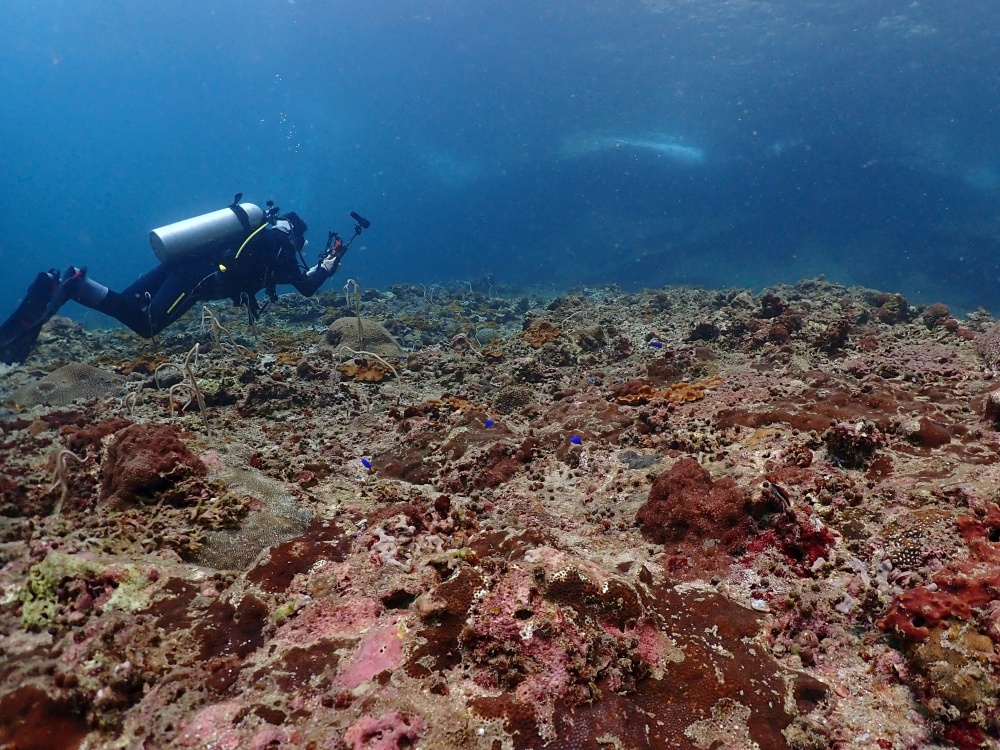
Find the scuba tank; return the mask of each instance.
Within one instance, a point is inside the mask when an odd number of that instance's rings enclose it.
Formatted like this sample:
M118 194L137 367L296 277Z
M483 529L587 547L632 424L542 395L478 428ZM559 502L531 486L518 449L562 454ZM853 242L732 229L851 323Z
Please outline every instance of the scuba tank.
M262 226L265 220L265 212L254 203L238 203L243 194L238 194L231 205L222 209L180 221L152 230L148 237L154 253L161 262L170 262L201 251L243 241L253 232Z

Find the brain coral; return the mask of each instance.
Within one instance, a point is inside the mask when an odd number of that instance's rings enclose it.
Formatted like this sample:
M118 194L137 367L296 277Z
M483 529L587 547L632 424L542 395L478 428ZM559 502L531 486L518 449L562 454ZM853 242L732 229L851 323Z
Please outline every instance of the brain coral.
M213 474L234 492L252 498L258 508L247 514L238 527L213 531L206 534L203 545L194 558L200 564L221 569L247 569L264 549L303 533L311 520L311 513L299 507L295 497L286 485L255 470L237 465L233 457L219 456L219 466Z
M366 319L360 321L360 333L358 317L344 317L334 321L325 334L325 342L333 348L344 346L356 350L365 350L384 358L390 362L397 361L403 356L403 351L391 334L381 325L375 321Z
M120 389L125 379L119 375L83 364L76 363L64 366L37 381L21 387L10 396L10 401L22 408L43 404L62 406L67 405L76 399L92 399L116 392Z
M535 397L534 390L528 386L515 384L510 384L501 388L497 393L494 399L494 405L497 411L503 414L513 414L534 401Z

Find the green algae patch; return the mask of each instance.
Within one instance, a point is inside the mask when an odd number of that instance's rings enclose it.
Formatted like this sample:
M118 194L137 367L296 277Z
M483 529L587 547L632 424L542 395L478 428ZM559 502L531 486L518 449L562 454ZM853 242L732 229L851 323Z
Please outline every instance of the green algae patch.
M297 607L295 601L291 601L279 606L272 615L272 619L276 624L292 616L296 611Z
M30 631L40 631L76 612L119 610L133 612L149 605L151 579L135 564L116 560L88 558L78 555L53 551L29 570L28 577L18 596L21 606L21 626Z

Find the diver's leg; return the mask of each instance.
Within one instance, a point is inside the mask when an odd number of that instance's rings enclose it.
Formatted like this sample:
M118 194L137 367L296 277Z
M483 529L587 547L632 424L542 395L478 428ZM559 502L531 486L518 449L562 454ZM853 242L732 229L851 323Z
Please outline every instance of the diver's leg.
M181 262L174 264L158 290L149 303L148 315L150 328L154 334L176 321L198 301L207 298L201 293L203 284L214 274L214 265L193 258L185 262Z
M68 300L73 299L96 310L108 293L108 289L86 277L86 270L70 266L61 277L53 270L38 275L14 314L0 328L0 358L6 362L23 361L33 347L41 328Z
M67 301L71 299L89 308L97 310L109 291L107 287L96 282L87 276L87 269L70 266L64 272L58 288L53 298L53 304L58 308Z
M158 293L168 276L170 269L165 263L160 265L146 273L121 292L109 291L102 301L94 308L114 318L144 338L151 338L161 328L152 329L149 310L151 301Z
M211 263L191 259L168 265L162 264L141 277L121 293L109 291L103 301L95 308L117 319L142 337L150 338L178 319L197 301L202 298L198 293L201 283L215 271Z
M148 319L145 310L151 295L156 291L166 273L165 267L161 266L145 274L121 294L112 291L87 276L87 270L71 266L64 272L62 281L52 297L47 313L50 317L65 301L73 300L84 306L115 318L143 337L150 337Z
M61 277L54 269L38 274L15 313L0 328L0 359L6 362L23 361L33 347L41 328L68 300L73 299L96 310L108 293L108 289L86 277L86 270L70 266Z

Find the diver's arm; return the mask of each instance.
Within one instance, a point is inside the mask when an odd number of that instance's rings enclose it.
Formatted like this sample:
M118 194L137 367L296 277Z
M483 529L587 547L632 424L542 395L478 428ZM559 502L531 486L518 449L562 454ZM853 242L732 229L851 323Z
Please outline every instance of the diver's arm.
M324 267L324 262L321 261L301 275L298 280L292 282L292 284L298 292L307 297L311 297L334 272Z
M293 285L304 296L312 296L329 277L335 274L346 251L346 246L339 239L320 257L319 262L303 274Z

